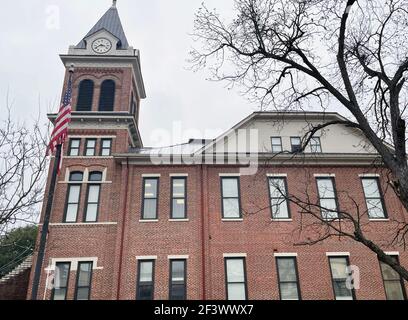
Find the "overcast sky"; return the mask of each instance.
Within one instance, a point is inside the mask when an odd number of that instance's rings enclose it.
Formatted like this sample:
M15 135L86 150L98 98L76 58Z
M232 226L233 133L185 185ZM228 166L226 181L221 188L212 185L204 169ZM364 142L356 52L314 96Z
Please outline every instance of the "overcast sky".
M177 128L181 123L186 138L215 138L214 134L211 130L226 130L258 108L249 102L236 91L227 90L224 83L207 81L205 72L194 73L188 69L188 53L193 43L190 34L193 29L194 14L204 0L118 0L118 8L129 43L141 51L142 69L148 98L141 103L140 129L145 146L160 145L165 142L155 140L156 129L172 130L174 122ZM0 112L4 114L7 91L14 102L13 109L15 116L22 120L27 121L38 113L40 103L42 120L47 111L57 111L61 93L64 69L58 55L67 53L69 45L77 44L112 4L112 0L37 0L33 1L21 0L13 0L3 4L0 13L0 53ZM215 8L229 17L232 13L232 0L205 0L208 8ZM184 142L182 137L175 135L174 142ZM55 13L59 13L59 21L54 20Z

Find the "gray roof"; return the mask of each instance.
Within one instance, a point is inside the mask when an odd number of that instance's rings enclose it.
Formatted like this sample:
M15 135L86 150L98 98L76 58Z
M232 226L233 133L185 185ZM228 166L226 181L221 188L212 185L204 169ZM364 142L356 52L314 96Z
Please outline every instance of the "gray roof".
M109 32L120 40L118 47L118 49L127 49L129 46L126 36L124 32L120 18L116 6L112 6L102 17L96 24L87 34L81 41L76 48L82 49L86 48L86 45L84 39L97 32L101 30L105 30Z

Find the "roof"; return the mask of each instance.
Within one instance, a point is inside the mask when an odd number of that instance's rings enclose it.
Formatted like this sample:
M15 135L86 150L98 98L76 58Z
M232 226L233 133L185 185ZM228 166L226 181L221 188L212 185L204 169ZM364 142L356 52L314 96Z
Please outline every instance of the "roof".
M122 24L119 15L118 11L115 4L109 8L109 9L96 24L86 35L76 47L76 48L81 49L85 49L86 47L85 39L90 36L101 30L105 30L107 31L119 39L118 49L127 49L129 46Z
M130 150L130 154L151 155L170 155L174 154L181 155L185 154L188 155L192 154L196 152L202 148L208 143L212 142L212 140L200 139L192 139L187 143L179 144L165 147L147 148L134 148Z

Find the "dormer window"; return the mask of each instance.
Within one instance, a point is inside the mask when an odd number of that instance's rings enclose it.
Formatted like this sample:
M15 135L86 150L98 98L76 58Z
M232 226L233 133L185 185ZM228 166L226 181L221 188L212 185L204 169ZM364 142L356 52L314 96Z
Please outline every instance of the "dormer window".
M99 104L99 111L106 112L110 112L114 111L115 92L116 86L114 81L112 80L104 80L101 86L101 90Z
M92 109L94 90L94 83L92 80L86 79L87 80L82 80L79 85L78 99L76 109L76 111L91 111Z

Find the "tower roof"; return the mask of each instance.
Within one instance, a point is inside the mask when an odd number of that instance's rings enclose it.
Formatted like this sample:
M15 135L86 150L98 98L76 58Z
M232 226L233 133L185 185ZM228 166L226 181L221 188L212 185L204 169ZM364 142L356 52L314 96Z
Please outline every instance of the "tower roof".
M119 39L118 49L127 49L129 46L119 15L116 5L116 1L114 1L112 6L109 9L96 24L87 34L75 48L82 49L86 48L86 44L84 39L101 30L106 30Z

